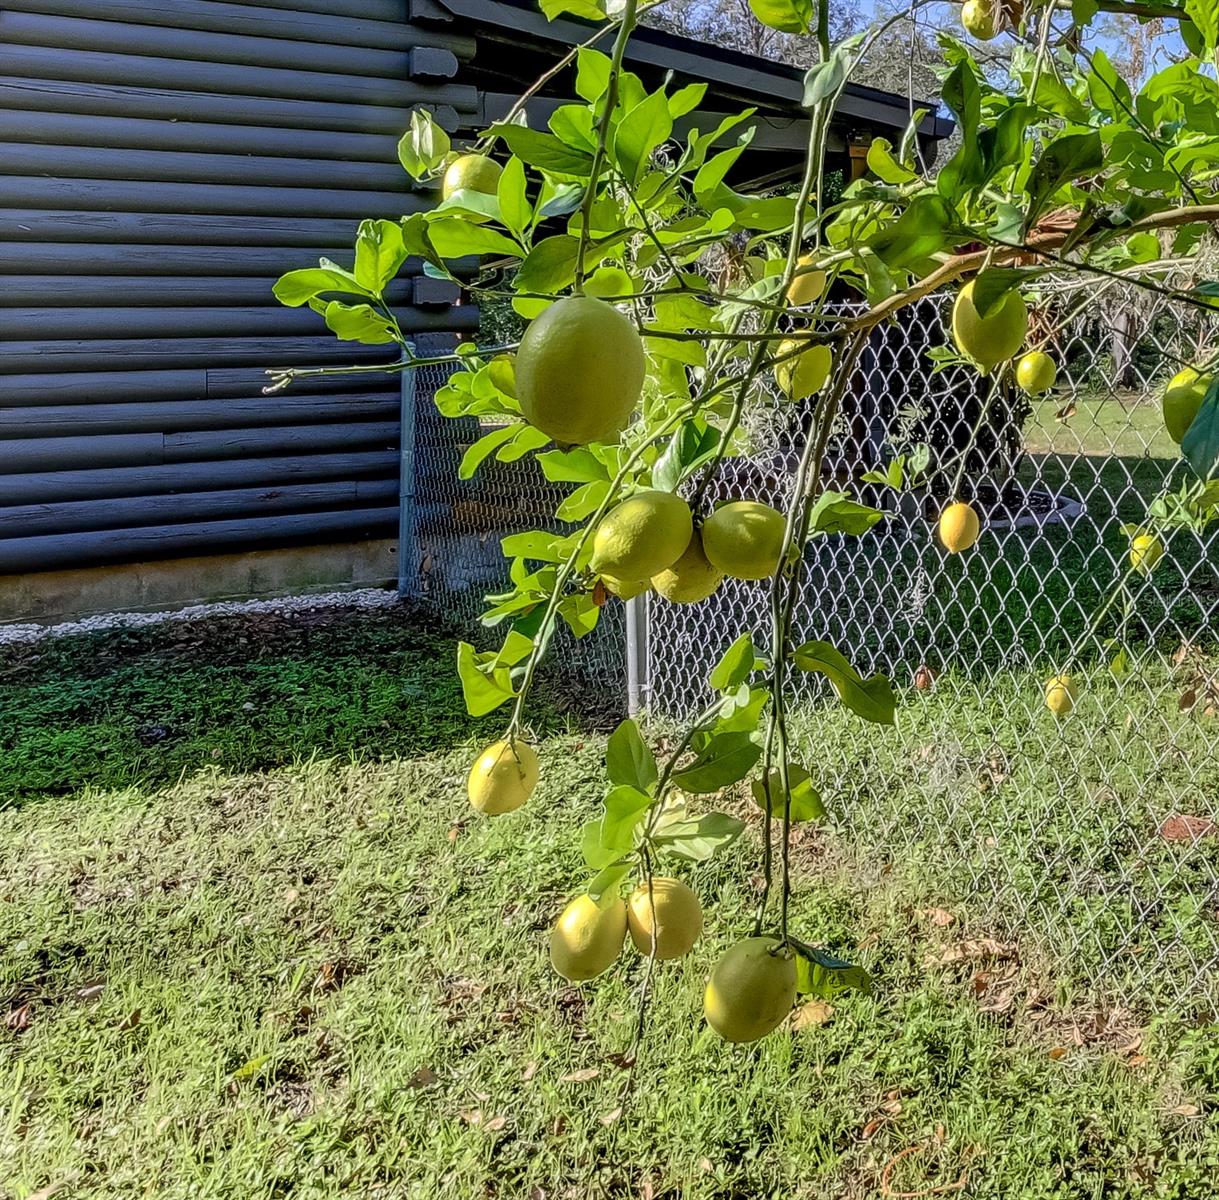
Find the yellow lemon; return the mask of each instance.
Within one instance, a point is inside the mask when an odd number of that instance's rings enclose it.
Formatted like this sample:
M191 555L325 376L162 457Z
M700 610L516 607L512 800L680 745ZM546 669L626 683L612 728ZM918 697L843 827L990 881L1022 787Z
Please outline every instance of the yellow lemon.
M615 896L601 907L586 894L580 894L567 905L551 931L549 945L550 960L557 973L571 982L587 980L599 975L615 962L622 949L627 929L626 906L620 897Z
M516 356L515 377L518 401L527 422L563 445L615 441L640 401L646 368L643 343L628 317L603 300L582 296L568 296L552 304L528 326Z
M632 581L622 580L613 576L602 574L601 579L605 586L606 590L623 601L633 599L650 589L650 580Z
M944 509L939 521L938 531L941 542L950 553L959 553L970 548L977 541L980 531L980 522L976 511L966 502L955 502Z
M1212 381L1211 377L1203 376L1193 368L1186 368L1178 373L1170 380L1162 399L1162 412L1167 431L1174 442L1180 445L1193 422L1196 418Z
M967 32L977 40L988 41L996 37L1002 26L1002 15L999 0L966 0L962 7L962 23Z
M812 269L817 256L809 254L800 256L797 262L797 273L788 287L786 297L788 304L798 307L814 304L824 292L827 278L824 270Z
M704 995L704 1012L709 1025L722 1037L731 1042L750 1042L758 1040L776 1028L790 1012L796 998L796 966L791 952L773 937L751 937L737 942L724 953L712 971Z
M1057 717L1064 717L1072 711L1078 694L1078 688L1069 674L1060 674L1051 678L1046 685L1044 698L1046 707Z
M442 182L442 198L446 200L460 190L474 191L495 196L502 171L501 166L488 156L477 154L468 154L455 159L446 170Z
M1165 547L1159 537L1153 534L1142 533L1135 536L1131 542L1129 556L1132 569L1145 574L1150 574L1164 554Z
M768 505L753 501L735 501L720 506L705 523L702 530L703 548L708 560L723 573L736 579L757 580L772 576L779 566L785 530L785 517Z
M723 573L709 562L704 552L701 533L695 529L683 554L670 567L652 577L651 584L658 594L673 603L687 604L701 602L715 592L723 578Z
M642 491L630 497L611 510L599 524L593 538L592 567L599 574L607 574L618 580L634 580L649 579L673 565L687 549L693 533L693 520L688 504L672 492Z
M954 340L960 352L973 360L986 372L1015 355L1024 341L1027 330L1027 306L1018 291L1010 291L990 315L983 317L974 305L973 297L975 283L971 281L962 288L954 304L952 318L952 329Z
M798 400L819 392L826 385L832 365L832 353L828 345L811 345L808 349L776 363L774 370L776 380L781 390L791 399ZM788 339L780 343L775 357L791 354L808 344L797 339Z
M519 739L497 741L483 750L470 769L467 782L467 794L473 807L488 815L498 815L518 810L531 795L539 780L539 762L536 752L529 744Z
M662 960L679 958L687 953L701 934L703 926L702 910L697 895L683 882L675 878L653 876L650 896L645 882L640 884L631 895L627 904L628 929L636 947L642 954L651 955L654 928L656 957Z
M1045 352L1033 351L1022 356L1016 365L1016 380L1019 387L1027 393L1035 395L1043 393L1053 387L1056 381L1056 368L1052 359Z

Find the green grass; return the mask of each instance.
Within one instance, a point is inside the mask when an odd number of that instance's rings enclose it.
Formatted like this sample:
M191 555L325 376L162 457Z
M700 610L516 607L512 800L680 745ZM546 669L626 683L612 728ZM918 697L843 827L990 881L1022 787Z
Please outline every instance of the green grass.
M3 659L4 787L12 800L0 829L0 1148L0 1196L81 1198L630 1197L860 1199L967 1180L960 1194L997 1200L1206 1200L1219 1166L1219 1059L1214 1028L1159 1017L1143 997L1089 998L1033 934L1017 939L956 871L900 831L902 818L933 797L962 844L1007 787L1041 787L1088 746L1082 721L1065 731L1061 759L1035 764L1015 704L1025 680L1001 695L949 688L903 699L904 732L862 746L857 724L818 718L815 766L853 765L831 804L850 819L840 832L803 830L794 850L793 922L805 937L862 960L876 975L876 997L838 999L827 1024L781 1030L753 1048L723 1045L700 1023L700 987L714 955L747 927L756 892L757 814L733 795L725 803L751 820L746 836L719 861L683 873L706 901L707 933L688 961L658 969L647 1036L621 1117L641 963L633 954L603 978L578 989L561 985L545 963L545 931L566 895L584 880L576 832L600 799L603 735L557 715L564 697L552 694L542 732L543 783L525 811L496 821L475 819L462 795L464 769L482 737L461 713L446 635L398 617L346 617L303 628L233 624L58 643ZM1022 887L1049 839L1050 794L1003 850ZM981 788L978 767L997 736L1010 759L1007 780ZM1110 833L1103 822L1082 821L1075 849L1095 850ZM1131 789L1164 747L1125 763ZM173 732L150 747L136 733L156 719ZM970 843L979 869L995 869L994 847ZM1175 781L1169 756L1146 804ZM1130 753L1135 738L1116 738L1113 754Z

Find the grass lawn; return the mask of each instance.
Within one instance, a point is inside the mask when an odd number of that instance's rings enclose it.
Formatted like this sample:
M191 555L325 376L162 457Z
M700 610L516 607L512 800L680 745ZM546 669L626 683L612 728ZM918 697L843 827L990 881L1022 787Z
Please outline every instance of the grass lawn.
M572 716L562 691L547 695L538 724L544 781L525 811L499 820L474 819L462 792L471 753L491 733L462 715L448 635L400 615L338 616L286 623L229 621L49 644L0 657L0 1061L0 1196L11 1199L336 1197L782 1197L851 1200L913 1193L1028 1200L1208 1199L1219 1167L1219 1047L1213 1027L1155 1017L1155 1006L1084 999L964 898L952 873L875 845L808 830L796 844L793 919L807 938L860 959L876 974L877 995L802 1008L793 1023L751 1048L724 1045L701 1024L701 984L717 952L746 928L756 889L756 822L726 857L683 874L705 899L707 935L687 961L658 968L647 1036L632 1080L625 1068L641 971L633 953L601 980L572 989L549 972L544 934L565 897L585 879L575 832L599 801L605 717ZM857 726L818 726L831 757L855 753L858 804L874 803L876 838L902 806L925 802L931 776L945 811L978 815L995 795L978 784L975 738L944 733L972 727L983 742L1004 717L993 692L962 714L948 694L905 698L913 738L933 744L935 763L910 759L910 741L859 747Z

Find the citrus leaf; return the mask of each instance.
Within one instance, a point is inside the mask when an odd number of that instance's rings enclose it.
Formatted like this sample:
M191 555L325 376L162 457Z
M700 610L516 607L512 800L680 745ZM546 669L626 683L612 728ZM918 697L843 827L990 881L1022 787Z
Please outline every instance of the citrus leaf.
M883 518L885 514L876 508L853 501L844 494L837 492L826 492L819 498L810 515L810 530L821 534L841 533L861 535Z
M828 1000L846 991L856 991L866 995L872 995L873 985L870 975L862 968L837 958L826 951L795 944L797 976L797 991L802 994L809 994Z
M745 633L736 639L724 654L710 674L708 681L712 689L723 692L730 692L747 680L757 665L757 658L750 633Z
M319 267L294 270L283 275L274 285L273 292L277 300L287 306L298 307L319 296L332 292L370 297L370 292L359 284L354 275L337 267L325 268Z
M643 739L638 726L634 720L624 720L615 730L608 740L606 754L607 772L611 782L620 785L629 785L643 792L649 792L657 782L658 772L655 757Z
M813 8L812 0L749 0L750 9L758 20L763 24L784 33L799 34L808 34L812 22Z
M651 804L653 799L645 792L631 785L619 785L610 791L604 801L605 812L602 818L601 844L606 847L617 847L624 853L630 851L634 844L634 830Z
M458 672L468 713L476 717L488 714L515 696L508 667L493 665L497 656L493 653L477 654L471 644L462 642L458 646Z
M744 829L744 822L720 812L712 812L693 818L682 816L675 820L661 823L650 840L657 848L677 857L696 862L706 861L719 849L733 842Z
M515 289L522 292L557 293L570 285L573 281L579 246L579 240L564 233L549 237L535 244L520 265L514 281Z
M673 774L673 783L683 790L694 793L707 793L716 792L746 777L761 756L762 749L746 732L714 733L691 765Z
M1219 470L1219 375L1215 375L1198 412L1182 440L1182 452L1197 475L1204 480L1210 480Z
M633 864L629 863L612 863L601 870L589 883L586 888L586 892L590 898L596 902L600 902L604 898L616 894L622 883L630 873Z
M856 714L869 721L884 724L894 724L895 702L890 684L884 676L878 674L864 680L844 656L828 642L811 641L798 648L793 655L793 661L799 669L823 674L829 679L841 701Z
M592 155L568 146L552 134L513 124L497 124L487 131L488 135L502 140L512 152L526 164L547 172L587 178L591 171Z

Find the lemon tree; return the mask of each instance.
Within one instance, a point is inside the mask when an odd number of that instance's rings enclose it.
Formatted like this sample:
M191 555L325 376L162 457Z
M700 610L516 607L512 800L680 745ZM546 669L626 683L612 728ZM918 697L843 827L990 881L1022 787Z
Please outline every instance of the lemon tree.
M1219 18L1212 0L967 0L959 16L971 39L1011 41L1007 78L975 57L973 40L943 32L942 98L961 131L952 154L933 166L918 151L918 112L898 145L877 138L867 153L868 172L831 200L824 179L831 116L854 71L901 13L835 46L828 36L828 0L767 0L750 5L762 23L815 40L819 59L804 78L808 149L798 184L764 191L742 190L734 170L756 135L752 109L710 122L700 116L705 84L647 86L624 66L640 0L542 0L545 13L605 22L547 76L571 67L575 94L531 126L525 100L460 150L422 109L399 146L404 170L441 188L431 211L360 225L351 267L328 261L288 273L275 287L282 303L310 306L340 339L399 346L398 371L450 360L457 369L435 400L444 416L487 423L458 470L471 479L486 461L531 458L564 493L551 527L503 538L509 587L489 599L482 619L499 644L488 650L461 643L456 664L470 713L506 712L504 735L472 764L468 799L490 817L522 810L547 769L527 740L530 691L560 625L579 639L596 628L604 605L654 590L660 603L708 603L708 620L725 620L713 597L726 578L754 581L769 595L765 618L742 630L707 678L707 705L660 758L630 720L609 737L601 813L573 832L588 870L551 929L550 960L563 978L583 982L612 969L630 943L651 964L688 955L702 932L703 903L680 877L682 865L709 859L741 834L745 823L716 803L727 790L747 783L759 810L763 886L754 921L714 965L705 993L707 1023L729 1041L755 1041L782 1023L799 992L825 996L872 986L863 969L803 940L789 922L789 833L794 822L821 820L834 805L787 732L791 688L797 675L816 675L857 720L863 748L869 727L898 719L889 681L857 670L850 647L797 639L792 617L809 543L822 536L866 537L886 513L826 484L825 455L862 351L875 331L924 298L943 294L953 310L946 359L975 365L990 403L1013 387L1044 395L1056 386L1053 329L1117 282L1173 296L1213 319L1219 283L1190 273L1219 225ZM1219 515L1219 353L1204 344L1163 390L1164 419L1192 475L1129 528L1129 566L1093 622L1129 612L1180 528L1202 529ZM412 258L434 276L463 281L477 298L504 298L528 324L519 345L461 346L450 356L419 358L399 326L385 289ZM788 404L807 433L782 512L749 495L715 496L722 463L742 449L742 420L753 405ZM863 477L874 485L926 493L945 553L987 553L986 522L966 493L965 453L935 459L925 446ZM1172 24L1186 51L1132 90L1089 28L1101 11ZM1077 666L1063 662L1045 686L1045 707L1066 719L1082 693ZM272 392L309 376L370 369L354 366L273 371Z

